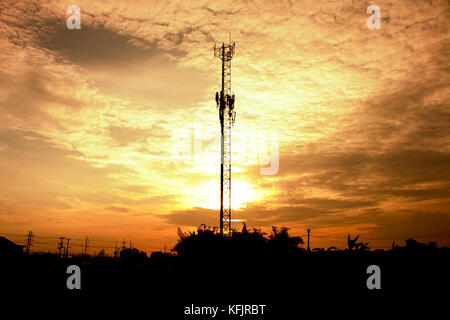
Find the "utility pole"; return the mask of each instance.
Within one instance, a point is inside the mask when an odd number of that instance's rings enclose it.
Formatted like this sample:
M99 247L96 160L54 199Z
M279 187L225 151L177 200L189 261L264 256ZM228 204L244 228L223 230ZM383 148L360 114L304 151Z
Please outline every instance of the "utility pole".
M122 242L122 248L120 249L124 250L126 247L125 248L126 242L124 239Z
M61 250L64 249L64 243L63 245L65 237L59 237L58 249L59 251L59 257L61 257Z
M310 229L308 228L307 244L307 251L310 252Z
M68 258L69 246L69 244L70 238L65 239L67 240L66 244L65 257Z
M32 231L29 231L28 235L27 236L26 253L29 254L30 252L30 248L31 248L34 235L33 235Z
M88 240L87 235L85 239L84 253L85 257L87 254Z
M117 240L115 243L114 256L114 258L117 258L118 249L117 246Z
M234 110L234 105L235 97L231 90L231 60L234 54L235 48L235 43L231 43L231 35L230 38L230 44L223 44L218 47L214 46L214 56L220 58L222 62L222 68L221 91L216 93L215 98L219 115L221 131L221 141L220 190L220 234L231 234L231 228L231 128L235 121L236 112Z

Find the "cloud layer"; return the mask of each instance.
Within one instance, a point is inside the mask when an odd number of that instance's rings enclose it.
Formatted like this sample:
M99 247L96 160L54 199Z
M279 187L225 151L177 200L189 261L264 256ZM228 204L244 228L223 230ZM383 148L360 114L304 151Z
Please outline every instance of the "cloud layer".
M201 223L217 225L219 146L217 142L218 118L212 94L219 89L220 65L212 50L215 42L227 41L230 31L238 46L233 61L233 89L237 98L237 119L233 139L233 185L237 208L232 217L245 220L248 226L269 229L271 225L286 225L302 235L308 227L313 228L317 247L344 240L347 232L358 233L375 247L384 247L410 236L449 245L450 185L450 122L449 5L447 1L419 2L406 0L376 3L381 9L381 30L366 28L368 1L310 1L180 1L139 1L77 2L81 10L81 30L68 30L65 24L67 1L3 1L0 10L0 221L6 231L83 234L87 232L118 239L132 238L145 249L157 249L165 242L174 243L176 227L192 228ZM279 171L273 176L260 176L264 149L277 132L279 140Z

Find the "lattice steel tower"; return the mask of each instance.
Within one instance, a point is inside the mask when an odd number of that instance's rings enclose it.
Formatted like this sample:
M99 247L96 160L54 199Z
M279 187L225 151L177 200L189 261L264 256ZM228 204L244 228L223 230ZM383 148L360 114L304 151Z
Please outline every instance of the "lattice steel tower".
M234 123L236 114L234 110L235 95L231 93L231 62L235 49L235 43L231 43L231 38L230 43L225 45L223 42L221 47L214 47L214 56L220 58L222 62L222 74L221 91L216 93L215 98L219 112L219 116L221 128L221 166L220 179L221 183L220 188L220 232L222 235L231 233L231 129Z

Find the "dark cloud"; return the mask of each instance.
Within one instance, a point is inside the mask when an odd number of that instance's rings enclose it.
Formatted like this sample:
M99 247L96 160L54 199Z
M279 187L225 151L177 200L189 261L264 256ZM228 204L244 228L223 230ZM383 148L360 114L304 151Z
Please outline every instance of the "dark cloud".
M350 115L343 118L339 129L332 135L313 143L308 143L291 148L281 148L278 177L292 177L276 183L283 191L290 192L307 187L326 189L345 197L356 197L375 203L391 198L400 198L416 201L433 199L444 200L449 198L450 184L450 130L450 109L448 105L448 83L450 79L449 64L444 58L450 46L447 42L438 42L428 49L435 67L413 64L411 74L424 74L424 78L417 77L392 83L394 90L370 97L356 107Z
M9 1L9 6L6 10L7 14L0 21L12 27L7 30L9 41L22 46L32 46L53 52L58 60L66 60L86 67L105 66L114 66L118 67L138 63L166 53L180 58L184 53L175 49L169 51L158 48L157 41L149 41L143 38L114 30L106 23L111 17L104 13L97 16L89 12L83 7L81 29L69 30L66 25L65 12L61 12L42 5L38 2L32 1L19 2L15 1Z
M134 37L123 35L109 29L100 27L92 27L83 25L82 30L69 30L64 25L50 33L51 37L41 38L38 46L51 50L60 56L80 65L87 67L103 67L108 66L123 67L132 63L137 64L143 61L162 54L164 52L158 49L156 44L146 43L144 47L133 45L133 40L140 41L144 41L141 39L134 39Z
M355 225L366 224L371 225L366 227L361 227L358 229L366 235L366 239L379 240L385 240L390 243L394 240L401 241L410 238L436 240L444 240L449 234L448 226L450 225L450 215L446 212L423 210L420 209L412 210L407 209L395 211L384 212L378 209L374 210L373 209L365 210L362 214L356 215L325 216L320 219L308 221L308 225L314 229L340 227L346 227L350 228Z
M368 230L380 237L391 241L395 239L401 240L405 240L409 238L414 238L420 240L424 239L430 241L434 240L440 242L443 240L447 239L450 234L448 226L450 226L450 216L448 212L436 212L418 209L416 210L406 210L395 214L383 215L382 219L377 219L377 226Z
M122 207L119 207L111 206L104 209L108 210L122 213L125 213L130 212L130 209Z
M80 30L68 30L63 13L41 5L37 2L10 2L10 6L5 10L6 14L0 17L0 22L8 26L6 33L9 41L18 46L37 49L51 57L59 64L68 64L82 67L83 73L94 82L94 86L107 95L118 97L144 105L153 104L163 105L167 108L186 108L200 101L211 80L209 74L193 68L180 68L175 60L182 58L185 54L178 45L185 35L193 31L188 28L178 33L169 32L161 34L160 38L147 39L115 28L115 24L107 23L112 18L105 14L92 14L85 10L82 13L82 25ZM173 47L164 49L158 44L163 38L175 42ZM20 87L26 87L27 83L21 83ZM38 75L45 78L45 73ZM145 23L152 25L151 20Z
M27 121L39 121L42 123L51 119L51 114L44 110L50 105L62 105L77 109L85 105L77 99L63 95L58 94L48 89L53 80L50 75L45 73L39 66L34 69L27 72L21 77L12 77L0 71L0 84L5 89L5 93L0 108L3 114L11 115L15 118ZM61 126L55 122L54 126Z
M202 224L206 224L208 226L216 226L218 221L218 214L217 210L196 207L189 210L183 210L175 211L169 214L161 216L167 223L172 224L179 226L191 226L196 227Z
M320 209L333 211L334 210L361 208L376 206L379 203L375 201L365 201L349 200L345 200L325 198L315 198L303 199L294 198L290 199L285 199L288 204L295 205L304 205Z
M241 210L235 211L233 214L233 218L240 219L244 219L248 226L253 227L257 227L277 225L281 225L296 222L300 222L311 218L323 216L331 213L331 211L307 206L296 206L286 205L279 207L272 208L261 205L256 205L254 206L250 206Z
M280 171L282 175L308 174L290 180L277 182L277 186L286 191L312 187L329 190L345 197L363 197L368 200L367 205L374 204L388 197L400 197L416 201L427 199L445 199L449 197L450 185L450 153L428 150L400 150L391 152L373 153L352 153L340 152L332 155L322 154L307 154L284 159L280 159ZM292 200L302 203L302 199ZM339 201L335 203L336 207L340 205Z
M303 206L287 206L271 209L264 206L250 206L241 210L234 210L232 214L232 219L243 220L249 227L259 227L277 225L285 223L298 222L314 217L325 215L331 212L327 211ZM202 208L197 207L187 210L183 210L175 211L162 217L166 222L174 225L195 227L205 223L208 226L218 226L219 210ZM236 222L235 225L241 223Z
M0 172L1 177L0 184L3 196L14 198L19 197L30 203L52 203L59 197L69 197L82 198L79 192L70 186L83 186L84 191L81 195L88 193L93 190L98 190L105 194L106 186L117 185L117 181L107 176L111 174L130 173L130 169L120 165L111 165L101 168L97 168L85 161L76 159L83 156L82 152L70 151L59 147L46 137L31 131L9 130L0 130L0 142L8 146L7 152L2 152L0 159L1 166L9 169Z

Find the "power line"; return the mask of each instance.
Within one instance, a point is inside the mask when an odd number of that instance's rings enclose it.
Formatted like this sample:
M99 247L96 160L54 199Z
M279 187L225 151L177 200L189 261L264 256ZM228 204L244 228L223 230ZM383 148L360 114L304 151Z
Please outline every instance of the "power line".
M32 252L37 253L42 252L47 253L51 251L55 241L57 241L57 249L56 253L61 257L66 257L73 254L69 254L69 247L74 248L80 248L79 253L87 255L89 249L113 249L116 255L121 250L128 248L135 248L135 243L131 241L127 244L125 240L122 241L122 246L119 250L117 246L117 240L99 239L93 239L86 236L83 238L69 238L65 236L37 235L30 231L26 236L24 240L24 234L8 233L1 233L1 235L7 236L9 240L17 244L23 244L24 247L30 249L25 249L26 252ZM42 251L32 250L31 247L41 250ZM31 241L29 241L29 235L31 232Z

